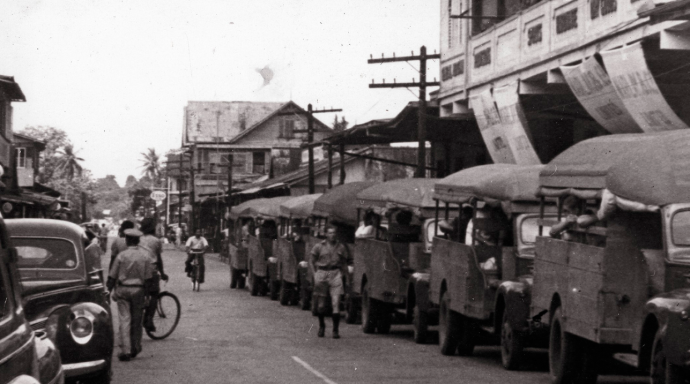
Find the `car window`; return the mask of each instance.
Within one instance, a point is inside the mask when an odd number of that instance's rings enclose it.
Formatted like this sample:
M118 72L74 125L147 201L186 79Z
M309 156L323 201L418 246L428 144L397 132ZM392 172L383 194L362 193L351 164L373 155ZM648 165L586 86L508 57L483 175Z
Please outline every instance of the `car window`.
M536 242L536 238L539 234L539 217L528 217L522 221L520 231L520 236L523 244L533 244ZM548 234L551 229L551 226L543 226L542 234Z
M66 240L61 239L29 238L12 238L18 254L18 267L21 269L35 268L48 269L74 269L77 265L77 257L74 244Z
M673 215L672 222L672 235L673 243L676 245L686 246L690 245L690 210L686 211L680 211Z

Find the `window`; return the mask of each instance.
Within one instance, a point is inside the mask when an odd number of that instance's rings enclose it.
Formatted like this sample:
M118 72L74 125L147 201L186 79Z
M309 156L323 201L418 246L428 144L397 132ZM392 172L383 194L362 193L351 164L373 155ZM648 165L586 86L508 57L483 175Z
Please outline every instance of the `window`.
M223 174L227 172L228 157L232 156L228 154L212 153L210 155L210 174Z
M289 119L282 119L284 120L280 120L279 131L279 137L282 138L291 139L295 136L294 135L295 120Z
M26 148L22 147L18 147L17 149L16 147L17 164L17 168L26 168L27 163L26 159L27 155L27 151Z
M59 239L29 238L12 238L18 252L18 267L21 269L74 269L77 265L77 258L74 244L68 241ZM64 278L72 278L68 274Z
M686 246L690 245L690 211L682 211L677 213L673 216L672 223L672 233L673 243L676 245Z
M253 166L252 169L252 173L258 173L262 174L265 173L265 153L263 152L253 152L252 157L252 162Z
M520 234L521 240L523 244L534 244L539 233L539 217L529 217L522 221L520 230ZM550 226L543 226L542 233L548 235L551 228ZM555 217L549 217L549 219L555 219Z

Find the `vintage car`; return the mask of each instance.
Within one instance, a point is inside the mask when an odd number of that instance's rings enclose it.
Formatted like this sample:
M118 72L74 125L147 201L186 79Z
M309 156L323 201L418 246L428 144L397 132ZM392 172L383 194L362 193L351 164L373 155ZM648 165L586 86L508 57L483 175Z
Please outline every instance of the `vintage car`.
M108 296L104 286L102 267L97 245L92 245L87 252L83 246L88 241L82 228L69 222L44 219L17 219L6 221L7 230L12 244L16 250L25 313L34 331L46 333L48 337L57 347L62 357L62 365L67 379L83 382L106 383L111 380L111 359L113 351L113 327Z
M648 372L652 383L683 383L690 375L690 190L690 174L687 169L690 158L690 131L675 131L665 133L613 135L586 140L575 145L556 157L541 171L539 195L559 199L559 216L565 216L568 227L555 222L561 232L544 230L543 236L537 237L531 298L531 310L521 322L549 327L549 363L552 382L594 383L600 371L602 361L611 357L634 366L641 372ZM544 225L554 224L545 219Z
M430 306L428 293L431 251L431 238L428 233L433 233L435 205L432 195L436 179L398 179L375 185L356 194L359 203L360 217L366 216L382 226L371 224L373 237L355 239L354 256L353 291L361 297L362 329L364 333L388 333L393 322L410 323L414 324L414 341L421 344L426 341L428 324L435 325L437 317L437 307ZM387 228L385 236L383 232L384 224Z
M315 200L323 195L319 193L298 196L284 202L280 206L280 218L281 222L279 236L274 245L274 255L277 259L278 264L277 273L277 279L280 286L279 298L281 305L298 304L299 300L299 294L301 290L298 269L300 263L306 260L306 244L302 238L308 234L307 220L311 216Z
M343 184L330 189L314 202L311 220L312 227L309 236L305 236L306 250L306 260L301 263L299 272L301 284L300 297L302 309L310 309L314 272L308 260L310 252L317 243L325 240L326 226L331 225L335 227L338 240L345 245L348 251L348 269L351 283L354 270L354 237L358 223L358 210L359 202L356 196L359 192L376 184L376 182L368 181L362 181ZM351 287L345 287L346 293L343 301L345 312L345 321L351 324L356 322L359 318L360 300L359 296L352 291Z
M445 205L444 217L449 220L448 206L462 207L457 225L452 226L452 232L443 235L436 228L431 263L431 301L440 306L439 333L441 354L471 355L476 344L501 344L502 363L506 369L515 369L519 367L525 344L523 335L532 335L530 347L540 346L537 341L542 340L525 325L530 302L525 299L532 277L535 241L539 229L540 209L546 209L545 218L555 218L555 204L550 201L542 207L536 195L539 185L539 172L543 169L543 165L525 166L506 164L491 164L465 169L436 182L434 198Z
M55 384L64 382L64 373L61 363L60 354L53 343L43 331L34 332L27 321L22 304L21 289L18 278L16 250L11 246L4 221L0 217L0 301L4 303L0 308L0 383L27 384L46 383Z

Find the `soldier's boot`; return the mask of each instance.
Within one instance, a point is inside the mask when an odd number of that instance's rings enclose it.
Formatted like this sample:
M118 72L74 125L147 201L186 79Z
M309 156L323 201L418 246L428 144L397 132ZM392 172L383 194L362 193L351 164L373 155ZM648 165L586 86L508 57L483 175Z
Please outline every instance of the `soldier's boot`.
M332 315L333 325L333 333L332 337L335 339L339 339L340 338L339 334L339 330L340 314L338 313Z
M319 337L324 337L325 331L325 322L323 314L318 316L319 320L319 329L317 335Z

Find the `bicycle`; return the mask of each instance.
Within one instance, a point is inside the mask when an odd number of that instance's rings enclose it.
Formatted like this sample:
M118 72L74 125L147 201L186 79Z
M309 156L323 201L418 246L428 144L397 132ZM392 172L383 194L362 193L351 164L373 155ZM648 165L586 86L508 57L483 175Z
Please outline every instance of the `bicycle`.
M204 251L190 250L190 254L193 255L193 259L191 263L192 269L191 273L190 273L193 284L193 291L199 292L200 288L201 272L200 257L203 257Z
M179 300L174 294L166 291L161 291L158 295L158 303L152 320L155 327L154 332L146 328L146 333L152 340L161 340L167 338L175 329L178 324L181 314L181 308Z

